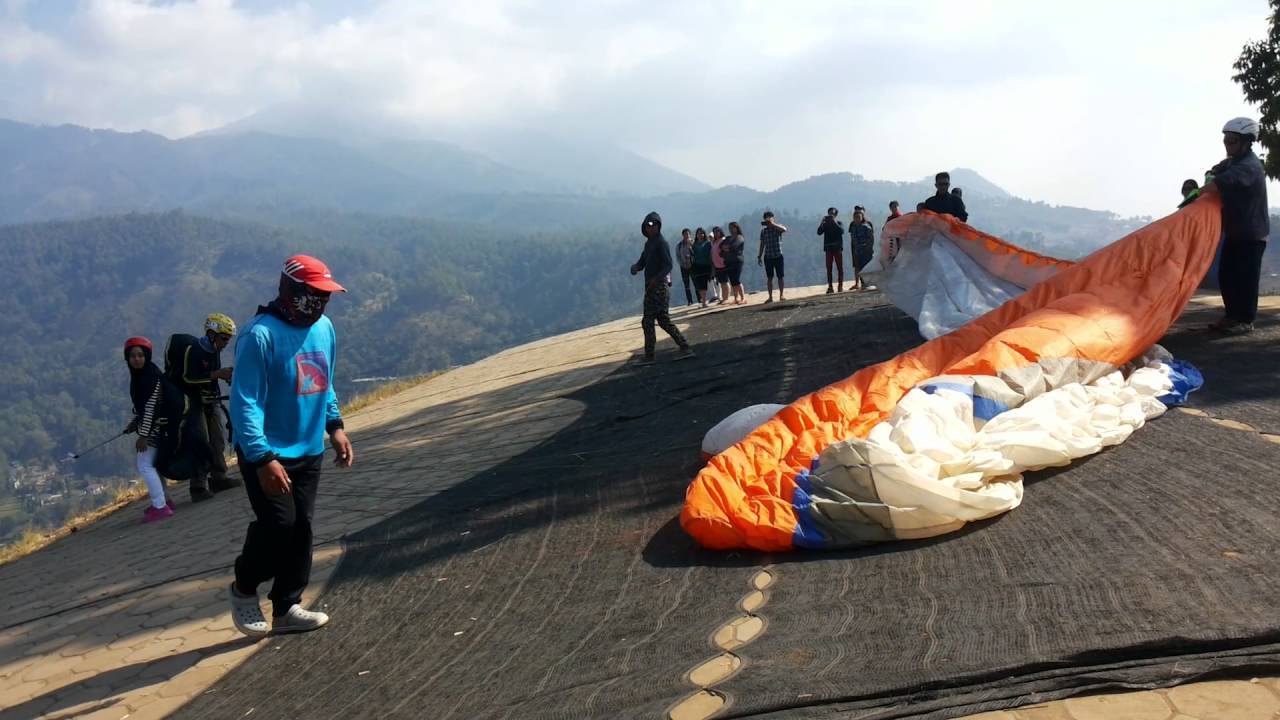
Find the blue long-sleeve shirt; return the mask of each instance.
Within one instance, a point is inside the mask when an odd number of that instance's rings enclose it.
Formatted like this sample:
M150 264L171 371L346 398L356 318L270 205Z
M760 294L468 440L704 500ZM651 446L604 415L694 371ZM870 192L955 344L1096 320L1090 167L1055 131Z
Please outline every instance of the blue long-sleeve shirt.
M332 383L336 344L332 322L323 316L310 327L296 327L267 311L256 316L238 337L235 350L235 370L230 392L230 411L236 445L250 462L259 462L268 457L298 458L323 454L326 429L340 421L340 412Z

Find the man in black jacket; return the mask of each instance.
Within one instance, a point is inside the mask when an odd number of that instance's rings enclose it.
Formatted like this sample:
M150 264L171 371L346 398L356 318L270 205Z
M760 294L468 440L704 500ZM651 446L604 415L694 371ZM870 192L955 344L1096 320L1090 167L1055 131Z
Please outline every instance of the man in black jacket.
M828 285L825 293L843 292L843 259L842 254L844 230L843 224L838 218L838 210L834 207L830 207L817 228L817 234L823 237L823 244L824 248ZM838 271L838 290L833 290L832 281L832 274L833 264Z
M645 281L642 324L644 336L644 356L635 365L654 365L656 340L655 323L663 328L681 349L676 359L685 359L695 356L679 329L669 319L669 290L667 279L673 266L669 247L661 233L661 218L657 212L650 212L642 223L642 233L646 240L641 256L630 268L633 275L643 270Z
M1258 124L1251 119L1240 117L1230 121L1223 127L1223 143L1228 156L1209 171L1202 193L1219 192L1222 203L1222 252L1219 268L1219 285L1224 304L1224 317L1209 326L1211 330L1232 334L1251 333L1257 312L1259 286L1262 260L1269 234L1269 221L1265 173L1261 161L1251 149L1259 134Z
M940 214L950 214L963 222L967 222L968 216L963 200L958 196L949 193L950 183L950 177L948 172L943 171L936 174L935 179L936 194L928 198L924 203L925 209Z
M220 353L235 336L237 327L230 317L221 313L213 313L206 318L204 337L182 334L171 335L165 349L165 372L172 382L188 396L190 409L187 422L192 425L193 437L201 440L200 454L205 456L207 466L191 478L189 487L192 501L199 502L213 497L214 493L240 485L239 479L228 476L225 458L224 419L221 412L219 381L231 382L232 368L222 367Z

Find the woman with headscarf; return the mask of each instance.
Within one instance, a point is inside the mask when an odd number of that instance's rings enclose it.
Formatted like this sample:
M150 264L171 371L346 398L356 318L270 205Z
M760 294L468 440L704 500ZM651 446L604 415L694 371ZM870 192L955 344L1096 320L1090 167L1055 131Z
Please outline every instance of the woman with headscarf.
M174 514L173 503L165 497L164 484L155 466L157 450L169 420L166 404L163 373L152 361L152 343L145 337L136 336L126 339L124 354L130 373L130 388L134 417L127 430L136 432L136 466L146 485L150 498L150 504L144 511L142 522L149 523L165 519Z

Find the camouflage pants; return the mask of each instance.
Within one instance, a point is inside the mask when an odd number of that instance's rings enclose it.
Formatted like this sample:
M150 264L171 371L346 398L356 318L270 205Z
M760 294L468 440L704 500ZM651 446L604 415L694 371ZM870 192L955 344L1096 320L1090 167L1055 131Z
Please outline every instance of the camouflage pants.
M655 323L668 333L681 349L688 348L688 343L668 316L669 300L669 289L664 280L658 278L658 281L646 287L643 306L642 328L644 335L644 352L646 358L652 358L655 352L656 338Z

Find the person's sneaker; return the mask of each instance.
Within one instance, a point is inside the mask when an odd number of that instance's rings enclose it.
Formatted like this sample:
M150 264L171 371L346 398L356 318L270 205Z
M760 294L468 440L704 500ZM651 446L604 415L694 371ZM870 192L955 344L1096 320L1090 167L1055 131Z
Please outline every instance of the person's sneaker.
M765 300L763 304L769 304L773 302L773 298L770 297Z
M686 348L679 350L676 357L676 360L681 360L690 359L696 357L696 353L690 347L686 347Z
M257 595L242 595L236 591L234 582L228 587L228 596L230 600L233 623L236 629L246 636L255 637L263 637L270 633L271 628L262 612Z
M193 503L196 503L211 499L215 496L215 493L206 487L192 487L190 490L191 499Z
M168 518L174 516L174 510L167 505L161 508L156 508L150 505L145 509L143 514L142 523L151 523L160 521Z
M167 508L171 510L176 510L176 505L173 499L169 497L166 497L166 501L165 503Z
M834 289L830 286L828 286L825 292L825 294L834 294Z
M328 615L322 612L305 610L299 604L293 604L284 615L273 617L272 634L298 633L315 630L327 624L329 620Z
M635 359L632 364L637 367L653 366L656 362L655 358L650 356L646 356Z
M1254 329L1253 323L1240 322L1236 322L1222 328L1221 332L1230 335L1241 335L1251 333Z

